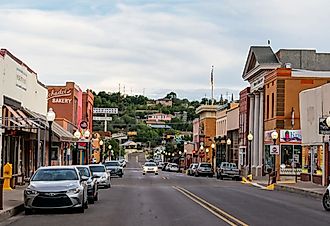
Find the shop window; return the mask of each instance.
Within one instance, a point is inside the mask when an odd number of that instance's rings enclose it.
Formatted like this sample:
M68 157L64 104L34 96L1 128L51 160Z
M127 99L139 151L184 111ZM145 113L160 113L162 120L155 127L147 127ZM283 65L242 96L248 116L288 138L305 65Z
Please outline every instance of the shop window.
M304 173L308 173L310 174L312 170L313 172L313 174L316 175L322 175L323 161L323 146L321 145L315 146L317 145L312 145L314 146L304 146L302 152L302 164L303 168L302 172Z
M292 168L293 154L293 145L281 145L281 164L282 168Z

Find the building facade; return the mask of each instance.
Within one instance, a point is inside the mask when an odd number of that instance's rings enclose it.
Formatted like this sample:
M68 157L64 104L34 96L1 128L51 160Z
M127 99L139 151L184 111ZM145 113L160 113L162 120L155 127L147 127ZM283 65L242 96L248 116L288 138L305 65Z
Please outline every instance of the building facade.
M250 92L250 88L248 87L246 88L240 92L239 107L239 168L243 171L243 175L246 175L248 166L249 162L250 164L249 157L249 143L247 137L250 131L249 128L249 98L248 96Z
M238 103L232 103L230 109L227 110L227 143L226 141L227 147L227 156L228 162L230 162L235 163L238 167L239 159L239 107Z

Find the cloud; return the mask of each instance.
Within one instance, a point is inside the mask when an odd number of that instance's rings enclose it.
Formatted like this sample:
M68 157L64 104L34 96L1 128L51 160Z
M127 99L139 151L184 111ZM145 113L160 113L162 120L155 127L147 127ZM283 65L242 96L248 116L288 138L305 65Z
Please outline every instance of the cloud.
M168 1L159 3L159 1L99 1L62 1L56 5L50 1L8 1L0 4L1 35L0 46L8 49L37 72L41 81L46 84L64 84L66 80L74 81L84 89L103 90L112 92L118 90L118 84L126 87L127 93L140 94L146 89L146 94L155 97L161 97L171 90L177 91L178 95L194 99L199 99L209 94L211 65L215 65L216 96L230 91L236 94L248 84L242 81L241 75L250 45L266 44L268 39L272 40L274 52L277 48L298 47L313 47L329 50L328 41L329 33L320 27L320 21L329 21L329 16L325 11L330 4L320 0L315 4L292 1L284 3L276 0L264 2L256 1Z

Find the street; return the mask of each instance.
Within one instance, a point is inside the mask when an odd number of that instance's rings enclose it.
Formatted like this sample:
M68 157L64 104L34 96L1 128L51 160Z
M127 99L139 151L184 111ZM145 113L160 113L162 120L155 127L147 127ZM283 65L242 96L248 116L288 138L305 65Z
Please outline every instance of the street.
M114 225L118 226L141 225L149 226L156 225L178 225L182 226L203 225L316 225L330 225L329 213L323 210L320 200L305 197L300 195L276 191L267 191L235 181L227 180L222 181L212 178L190 177L180 173L172 173L160 171L160 175L142 175L141 166L144 160L142 154L132 154L130 158L123 178L112 178L112 189L100 190L100 200L89 207L84 214L73 213L67 210L57 211L46 211L38 212L31 216L19 215L1 223L0 225L9 225L14 226L59 225L63 226L70 225Z

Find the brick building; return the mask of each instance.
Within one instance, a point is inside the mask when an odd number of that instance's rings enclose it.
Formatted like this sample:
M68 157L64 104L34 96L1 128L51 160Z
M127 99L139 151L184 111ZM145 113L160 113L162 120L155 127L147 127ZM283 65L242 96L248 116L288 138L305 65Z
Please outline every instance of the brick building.
M248 87L246 88L240 92L239 107L239 167L240 167L242 171L244 168L244 175L250 161L249 160L249 150L248 146L249 144L247 138L248 135L250 131L249 130L249 99L248 94L249 96L250 88Z

